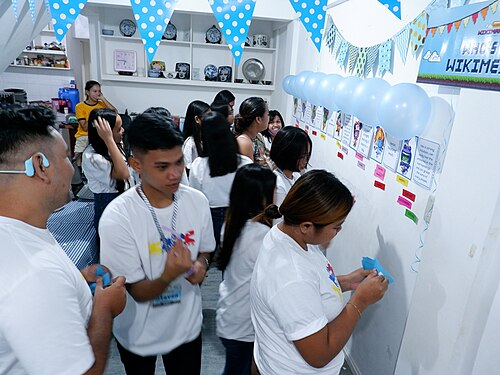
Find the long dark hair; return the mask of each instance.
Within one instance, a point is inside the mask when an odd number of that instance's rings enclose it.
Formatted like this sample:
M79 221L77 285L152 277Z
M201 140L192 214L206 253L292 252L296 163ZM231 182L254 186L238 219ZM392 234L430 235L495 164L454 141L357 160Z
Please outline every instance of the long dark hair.
M111 129L113 130L116 124L117 114L115 111L108 108L98 108L91 111L89 115L88 124L88 135L89 143L94 149L96 153L102 156L111 163L111 175L114 167L112 159L109 155L109 151L105 143L98 133L94 125L94 121L99 117L108 121ZM116 188L119 192L123 192L125 189L125 180L116 180ZM125 152L121 144L117 144L118 148L125 158Z
M251 126L254 120L258 117L263 117L266 111L266 102L262 98L258 97L250 97L243 101L239 108L239 113L235 117L235 131L237 135L241 135L245 130Z
M195 100L189 104L186 113L184 123L183 132L184 140L191 136L193 137L198 154L198 155L202 155L203 151L201 136L201 127L197 123L194 117L198 117L201 119L204 114L210 109L209 105L203 101Z
M218 269L224 271L229 263L233 250L234 245L239 237L244 226L248 219L253 219L272 227L272 219L280 217L276 206L272 204L274 196L274 192L276 184L276 176L272 171L257 164L253 163L241 167L236 173L230 193L230 203L226 212L226 216L224 234L222 246L218 252L215 259Z
M270 124L277 116L280 120L282 125L282 130L285 126L285 124L282 116L279 111L275 110L269 110L269 122ZM268 123L268 128L267 128L260 133L270 142L272 142L273 139L270 133L269 132L269 125Z
M208 112L203 116L201 126L202 130L203 152L201 156L208 157L208 163L211 177L223 176L229 173L235 172L238 166L240 157L236 140L230 129L229 124L224 116L217 112Z

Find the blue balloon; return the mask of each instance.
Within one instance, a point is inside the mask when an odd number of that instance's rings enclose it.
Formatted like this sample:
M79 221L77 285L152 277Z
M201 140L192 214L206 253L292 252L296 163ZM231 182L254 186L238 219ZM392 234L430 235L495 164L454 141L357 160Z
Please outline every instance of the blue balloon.
M301 71L296 77L295 83L294 86L294 91L293 95L301 99L306 99L304 91L305 84L310 75L314 73L310 71Z
M397 139L404 140L420 135L425 128L430 116L431 108L431 102L426 92L419 85L408 83L401 83L389 88L379 104L378 113L380 124L386 132Z
M319 100L318 93L318 89L320 81L327 75L320 72L316 72L311 74L308 78L305 83L304 90L304 94L307 101L315 105L320 105Z
M291 94L292 84L293 84L294 76L290 75L288 75L282 79L282 87L284 91L288 94Z
M387 91L391 86L388 82L380 78L369 78L359 83L356 87L352 97L352 112L361 122L371 126L380 124L377 113L377 110L380 102Z
M344 78L337 74L329 74L322 78L319 83L317 90L318 104L328 109L332 112L339 109L335 103L334 92L336 88L338 83Z
M353 76L349 76L344 78L338 83L334 93L335 102L341 111L347 113L352 114L353 95L357 85L361 82L361 78Z

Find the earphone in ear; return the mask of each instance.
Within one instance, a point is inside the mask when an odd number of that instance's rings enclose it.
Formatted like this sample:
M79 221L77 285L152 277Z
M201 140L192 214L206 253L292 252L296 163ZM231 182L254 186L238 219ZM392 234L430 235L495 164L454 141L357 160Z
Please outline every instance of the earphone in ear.
M50 166L50 164L48 160L44 154L40 152L37 152L31 157L25 161L25 173L28 177L32 177L35 173L33 161L33 156L38 155L42 157L42 166L46 168Z
M42 165L45 169L46 168L50 166L49 160L47 158L44 154L40 152L37 152L31 156L24 162L25 166L25 170L24 171L18 170L0 170L0 173L11 174L25 174L29 177L33 177L35 173L33 161L33 156L37 155L41 156L42 160Z

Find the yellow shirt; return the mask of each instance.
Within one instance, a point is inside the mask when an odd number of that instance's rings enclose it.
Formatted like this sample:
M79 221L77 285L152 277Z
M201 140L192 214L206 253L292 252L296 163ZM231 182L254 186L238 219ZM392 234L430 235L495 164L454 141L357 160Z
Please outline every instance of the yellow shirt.
M77 104L75 112L76 112L76 116L78 120L85 119L85 121L89 121L88 120L90 113L93 109L102 108L107 108L103 101L99 101L94 105L89 105L84 101ZM83 130L83 129L80 124L79 124L75 138L78 138L82 136L88 136L88 132Z

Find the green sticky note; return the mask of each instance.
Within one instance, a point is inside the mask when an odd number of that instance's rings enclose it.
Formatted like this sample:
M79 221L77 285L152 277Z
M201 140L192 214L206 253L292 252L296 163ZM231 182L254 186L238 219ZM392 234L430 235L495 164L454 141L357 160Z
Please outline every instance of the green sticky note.
M405 216L411 220L416 224L418 224L418 218L415 213L407 209L405 211Z

